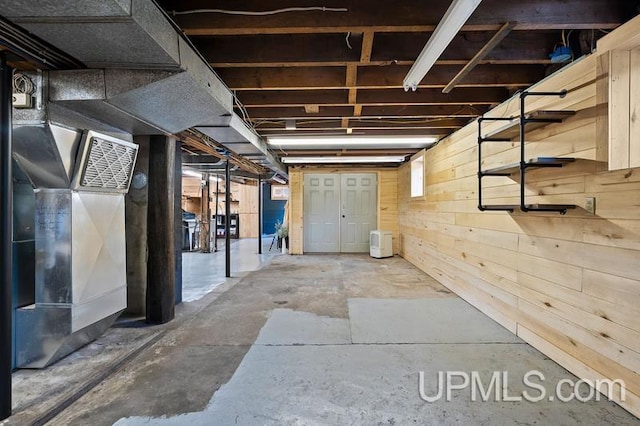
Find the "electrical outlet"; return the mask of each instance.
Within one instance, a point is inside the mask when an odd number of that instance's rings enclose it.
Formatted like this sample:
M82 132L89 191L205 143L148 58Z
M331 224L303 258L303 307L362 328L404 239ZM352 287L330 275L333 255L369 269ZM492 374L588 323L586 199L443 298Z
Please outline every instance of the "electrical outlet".
M585 197L585 210L591 214L595 215L596 205L596 201L595 197Z
M31 108L32 106L32 99L31 95L23 93L13 93L12 98L12 103L15 108Z

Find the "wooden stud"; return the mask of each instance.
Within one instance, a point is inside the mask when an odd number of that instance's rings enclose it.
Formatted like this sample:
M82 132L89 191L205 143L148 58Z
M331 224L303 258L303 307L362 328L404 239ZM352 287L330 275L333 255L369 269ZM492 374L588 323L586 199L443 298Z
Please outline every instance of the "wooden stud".
M363 39L360 60L361 63L369 63L371 59L373 45L374 35L374 31L367 31L363 33Z

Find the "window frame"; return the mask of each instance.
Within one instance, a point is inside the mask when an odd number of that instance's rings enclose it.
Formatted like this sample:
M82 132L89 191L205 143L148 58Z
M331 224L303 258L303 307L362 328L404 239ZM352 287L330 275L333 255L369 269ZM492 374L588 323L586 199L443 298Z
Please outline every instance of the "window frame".
M424 199L425 195L425 170L424 151L418 155L414 156L410 161L410 197L412 200L419 199ZM421 171L419 179L420 179L420 189L419 194L415 194L413 190L417 188L417 184L413 180L418 178L417 177L414 169L418 168L414 166L420 163L421 165L420 171Z

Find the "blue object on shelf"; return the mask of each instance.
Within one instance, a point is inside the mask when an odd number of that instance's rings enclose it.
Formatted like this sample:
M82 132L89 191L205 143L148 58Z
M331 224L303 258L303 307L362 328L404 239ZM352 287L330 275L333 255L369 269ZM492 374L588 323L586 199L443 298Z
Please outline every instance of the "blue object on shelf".
M566 62L571 60L573 53L571 47L567 46L560 46L554 50L550 55L549 53L549 57L552 63L561 63Z

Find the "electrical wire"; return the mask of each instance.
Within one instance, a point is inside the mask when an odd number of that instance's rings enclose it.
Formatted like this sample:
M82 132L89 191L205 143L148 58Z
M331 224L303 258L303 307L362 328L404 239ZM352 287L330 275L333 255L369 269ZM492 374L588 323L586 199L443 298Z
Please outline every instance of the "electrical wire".
M353 49L350 43L350 40L351 32L348 32L345 38L346 43L347 47L351 50Z
M317 11L328 12L348 12L348 8L333 8L321 6L316 6L312 7L293 7L263 11L244 11L236 10L214 9L199 9L183 11L172 11L173 16L178 15L197 14L206 13L214 13L234 15L257 16L263 16L291 12Z
M29 77L23 74L19 73L14 73L13 78L12 87L13 85L13 92L16 93L32 95L36 91L36 86Z

